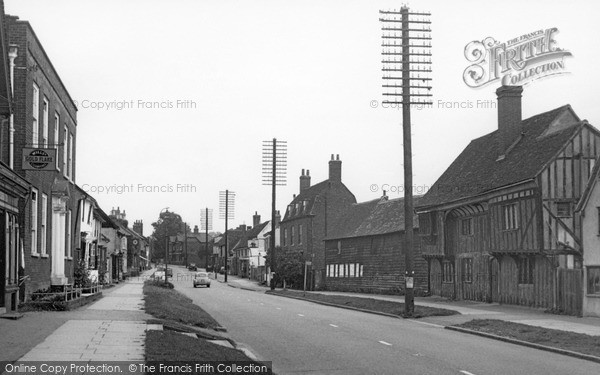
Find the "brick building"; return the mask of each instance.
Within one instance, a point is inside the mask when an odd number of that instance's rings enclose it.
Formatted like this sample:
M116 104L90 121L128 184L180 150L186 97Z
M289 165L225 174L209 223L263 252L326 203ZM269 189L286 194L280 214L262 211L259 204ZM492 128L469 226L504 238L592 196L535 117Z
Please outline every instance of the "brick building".
M11 50L9 55L14 85L13 142L11 146L14 151L14 170L32 184L30 196L20 201L19 210L23 215L20 222L25 252L24 260L25 294L54 285L60 286L72 282L73 271L77 258L74 232L78 201L71 196L76 178L76 107L73 101L30 24L13 16L4 17L8 34L8 41ZM45 167L23 163L22 150L29 155L43 155L52 160Z
M19 199L29 196L30 187L29 183L13 171L12 167L14 158L13 148L11 140L11 128L14 127L12 113L14 108L12 101L11 69L8 60L8 45L5 31L4 8L3 0L0 0L0 120L2 124L0 128L0 314L9 313L14 313L17 309L19 298L19 278L23 276L20 266L22 255L20 250L23 234L18 227L22 220L23 213L19 211Z
M340 219L331 224L328 236L325 241L326 285L328 290L374 293L402 293L404 289L405 254L404 243L404 198L389 200L385 195L379 199L350 205ZM427 263L421 255L418 233L418 221L415 215L414 229L413 256L414 283L415 293L422 294L427 291ZM414 202L418 203L419 198L415 197Z
M328 225L338 220L343 214L347 207L356 202L356 198L342 182L342 164L338 154L335 159L333 153L329 162L329 178L315 185L311 186L310 172L303 170L300 179L300 192L291 202L288 206L283 219L280 224L281 247L283 251L290 251L302 253L304 259L312 263L308 274L309 289L319 289L324 287L326 271L325 264L325 253L324 240L328 235Z

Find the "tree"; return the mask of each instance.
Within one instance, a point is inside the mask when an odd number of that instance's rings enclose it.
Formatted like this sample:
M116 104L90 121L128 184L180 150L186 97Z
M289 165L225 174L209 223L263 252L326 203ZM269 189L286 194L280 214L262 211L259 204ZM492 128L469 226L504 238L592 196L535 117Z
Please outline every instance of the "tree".
M292 288L296 288L298 289L303 287L304 272L303 267L304 264L302 254L298 252L290 251L282 251L281 247L276 247L275 260L275 270L276 274L275 278L276 282L281 282L285 280L286 285ZM267 250L266 266L270 268L270 252Z
M166 238L170 236L175 236L184 232L184 225L179 214L167 210L160 213L158 220L152 224L154 231L152 235L155 239L153 258L156 259L164 259L166 255L165 249L166 243ZM190 231L189 225L187 226L188 234Z

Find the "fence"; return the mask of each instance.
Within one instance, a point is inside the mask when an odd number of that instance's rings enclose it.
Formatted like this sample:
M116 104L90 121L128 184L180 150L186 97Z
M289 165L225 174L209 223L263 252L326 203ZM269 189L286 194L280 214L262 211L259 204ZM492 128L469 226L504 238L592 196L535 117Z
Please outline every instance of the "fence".
M583 270L579 269L562 269L558 268L558 291L557 306L558 310L566 314L582 316L583 294Z

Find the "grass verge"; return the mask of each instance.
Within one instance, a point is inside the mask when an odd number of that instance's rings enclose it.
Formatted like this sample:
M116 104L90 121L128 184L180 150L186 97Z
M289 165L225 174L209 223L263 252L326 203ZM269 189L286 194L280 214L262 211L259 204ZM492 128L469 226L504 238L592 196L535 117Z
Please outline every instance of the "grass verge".
M377 299L340 295L328 295L317 293L308 292L304 295L302 291L284 290L278 290L274 291L269 291L266 293L301 298L311 301L322 302L340 306L344 306L401 316L404 316L404 303ZM432 316L446 316L460 314L453 310L443 309L417 305L416 304L414 314L411 318L422 318Z
M558 330L499 320L491 319L476 319L454 326L481 332L537 344L600 357L600 337L577 333Z
M191 299L176 291L162 286L151 281L146 281L143 287L146 312L155 317L161 319L171 320L177 322L203 328L214 329L220 325L207 313L198 306L192 303Z
M146 361L192 361L196 362L213 361L250 361L250 359L241 352L237 350L211 343L209 340L197 339L171 331L148 331L146 337Z

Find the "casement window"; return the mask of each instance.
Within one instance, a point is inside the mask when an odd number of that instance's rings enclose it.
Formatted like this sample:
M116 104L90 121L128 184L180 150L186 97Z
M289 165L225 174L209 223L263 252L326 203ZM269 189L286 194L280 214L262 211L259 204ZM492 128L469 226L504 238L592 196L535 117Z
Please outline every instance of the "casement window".
M461 228L461 234L466 236L470 236L474 234L473 227L473 219L471 218L466 218L461 220L460 224Z
M295 230L295 226L292 226L290 230L291 230L290 235L290 245L293 246L294 244Z
M338 240L337 242L337 246L338 254L341 254L342 247L341 244L341 240Z
M47 215L48 197L46 194L42 194L41 201L41 214L40 237L40 249L39 251L43 257L43 255L47 255Z
M598 235L600 235L600 207L597 207L597 211L598 213L597 217L598 221Z
M518 214L517 205L513 203L514 204L510 204L502 206L502 229L506 230L517 229L519 224L518 223Z
M69 134L68 145L68 161L67 165L68 169L68 177L73 180L73 151L74 147L73 136L70 132Z
M572 216L571 211L571 203L569 202L557 202L556 205L556 209L557 217L570 217Z
M38 86L34 83L33 86L33 90L32 113L32 147L38 147L39 137L39 96L40 94Z
M587 295L595 295L600 296L600 266L587 266Z
M65 255L70 258L72 258L72 252L71 239L72 235L71 228L72 222L71 224L72 212L70 209L66 212L65 219L65 242L66 240L65 249Z
M355 264L349 264L349 277L356 277L355 270Z
M31 198L31 215L30 219L31 233L31 254L39 254L38 249L38 194L38 190L32 187Z
M442 281L445 283L450 283L454 282L454 264L450 261L443 261L442 268L442 273L443 271L442 277Z
M49 104L48 100L44 96L43 102L43 106L42 127L42 147L48 147L48 132L49 110Z
M284 229L283 244L285 246L287 246L288 240L288 228L286 228Z
M464 258L462 259L461 260L461 274L462 282L472 283L473 279L473 259L471 258Z
M64 126L63 131L63 145L62 143L63 149L63 164L62 162L63 170L63 175L67 177L68 177L67 163L68 153L68 131L66 126Z
M533 284L534 259L530 257L524 257L519 259L518 266L518 284Z
M298 226L298 243L299 245L302 244L302 238L303 226L304 225L300 224Z

